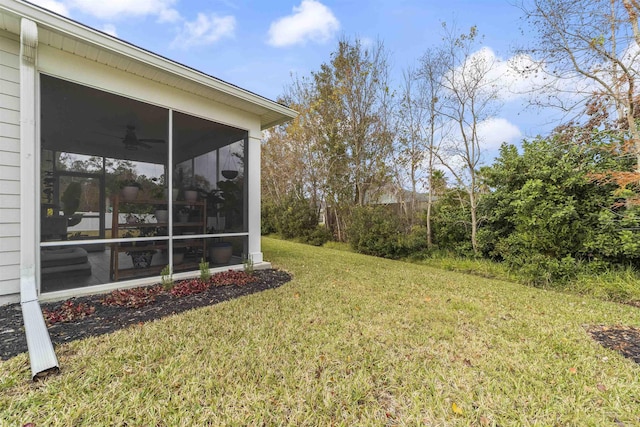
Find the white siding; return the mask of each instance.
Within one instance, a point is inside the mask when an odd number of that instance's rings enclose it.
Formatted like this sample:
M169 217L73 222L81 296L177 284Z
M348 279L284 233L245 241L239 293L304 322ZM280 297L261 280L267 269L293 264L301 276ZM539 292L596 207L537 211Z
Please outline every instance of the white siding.
M19 137L19 39L14 35L4 32L0 32L0 304L19 301L20 248L20 189L19 180L20 176Z

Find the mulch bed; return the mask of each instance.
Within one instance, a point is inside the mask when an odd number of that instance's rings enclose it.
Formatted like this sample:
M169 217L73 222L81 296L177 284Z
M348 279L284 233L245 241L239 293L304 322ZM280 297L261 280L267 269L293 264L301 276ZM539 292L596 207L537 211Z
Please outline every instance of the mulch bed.
M83 338L110 333L133 324L155 320L169 315L183 312L191 309L210 305L269 289L277 288L292 279L287 272L276 270L258 270L253 273L257 280L252 283L242 285L212 286L203 292L185 296L175 297L165 293L157 295L153 303L139 308L103 305L101 301L106 295L96 295L71 299L76 304L84 303L95 307L95 311L92 315L73 322L56 323L48 327L52 341L56 345ZM0 360L6 360L27 351L27 347L20 304L0 306ZM42 309L52 311L60 306L61 302L41 304Z
M592 338L605 347L616 351L626 357L631 359L640 365L640 329L626 326L592 326L587 328Z

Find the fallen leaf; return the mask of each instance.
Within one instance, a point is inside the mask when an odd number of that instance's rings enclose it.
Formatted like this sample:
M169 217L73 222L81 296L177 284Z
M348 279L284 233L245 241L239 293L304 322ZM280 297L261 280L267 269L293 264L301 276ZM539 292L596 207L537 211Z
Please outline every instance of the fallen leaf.
M298 298L300 297L300 293L296 292L295 294L294 292L294 298Z
M491 424L489 419L486 417L481 415L480 420L481 425L485 426L489 426Z
M430 302L431 300L431 298L429 297L425 297L424 300L426 302Z
M598 384L597 387L598 390L602 392L606 391L607 390L606 386L602 384Z
M454 401L452 404L452 410L455 414L459 415L463 415L463 411Z
M571 367L570 369L569 367L569 373L574 374L578 373L577 372L577 369L575 367Z

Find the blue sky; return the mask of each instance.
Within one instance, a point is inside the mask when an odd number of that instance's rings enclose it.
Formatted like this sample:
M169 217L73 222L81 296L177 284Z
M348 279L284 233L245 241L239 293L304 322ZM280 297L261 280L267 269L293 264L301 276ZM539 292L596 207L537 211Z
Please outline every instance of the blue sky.
M370 0L277 0L265 1L229 0L30 0L35 3L146 49L269 98L276 99L290 82L292 73L305 76L318 69L323 62L327 62L340 37L381 40L390 54L395 85L400 86L402 70L415 65L425 50L441 40L441 22L453 23L462 30L476 24L484 39L484 44L499 62L506 64L516 46L523 42L521 12L510 0ZM493 151L502 141L517 142L524 137L547 133L551 127L546 114L540 115L534 111L523 111L524 98L511 96L506 99L495 120L485 126L489 143L488 150Z

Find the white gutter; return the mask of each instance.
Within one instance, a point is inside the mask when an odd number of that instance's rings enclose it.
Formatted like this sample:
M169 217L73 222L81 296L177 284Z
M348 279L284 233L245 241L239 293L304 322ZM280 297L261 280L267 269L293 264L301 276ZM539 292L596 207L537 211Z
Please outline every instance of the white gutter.
M38 30L35 22L22 18L21 23L20 46L20 207L21 216L20 227L21 242L20 257L20 287L22 312L33 380L59 371L59 365L42 313L38 299L36 281L36 261L38 257L36 252L38 219L37 210L38 182L36 178L38 169L36 135L36 64L38 40Z

